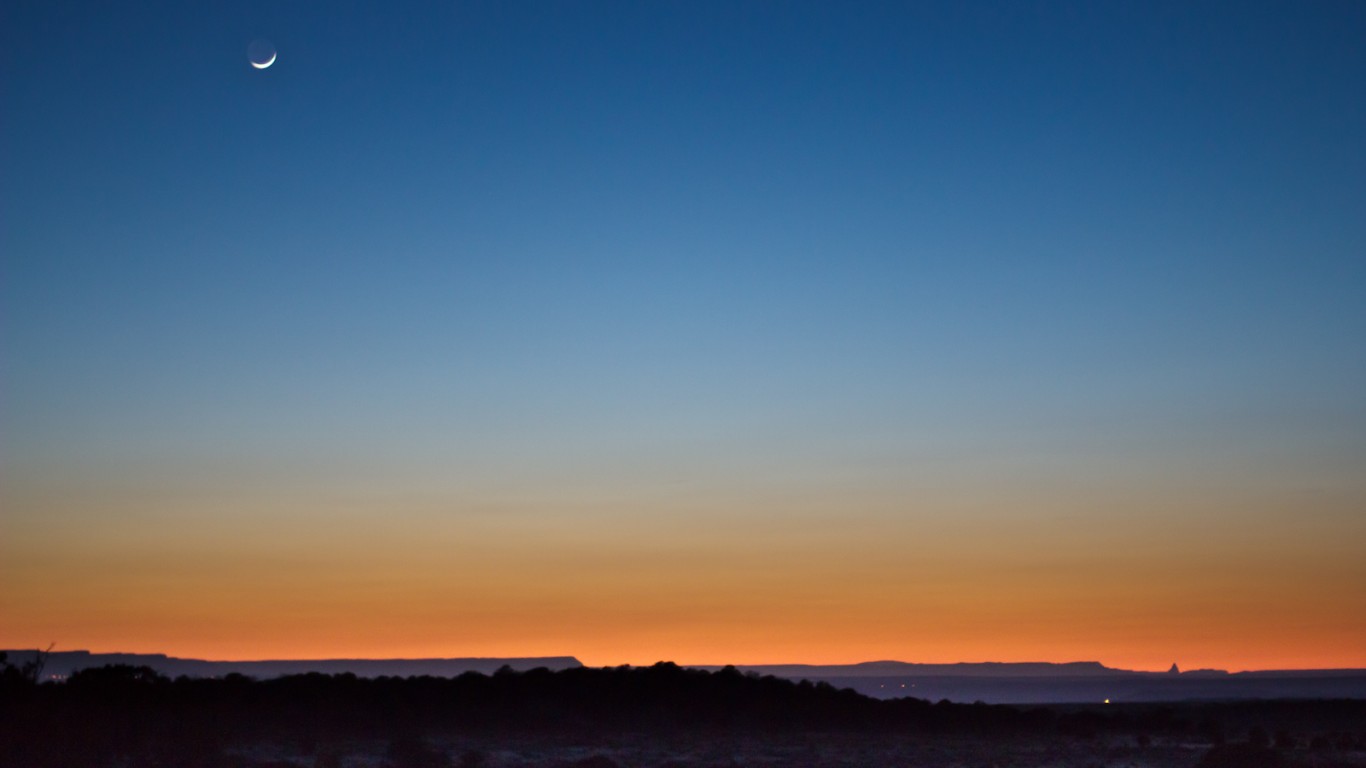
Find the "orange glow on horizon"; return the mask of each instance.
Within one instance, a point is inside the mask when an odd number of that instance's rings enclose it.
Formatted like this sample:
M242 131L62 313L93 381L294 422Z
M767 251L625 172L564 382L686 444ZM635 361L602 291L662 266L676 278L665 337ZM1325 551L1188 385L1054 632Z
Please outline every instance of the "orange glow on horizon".
M85 650L94 653L158 653L174 657L222 661L368 659L574 657L587 666L647 666L664 660L686 666L752 666L786 664L841 665L873 661L896 661L927 664L1052 662L1097 662L1114 669L1164 673L1175 662L1182 670L1217 669L1233 672L1274 669L1279 670L1366 669L1366 660L1354 654L1355 648L1327 649L1319 656L1296 653L1269 653L1240 657L1214 657L1196 654L1178 655L1158 664L1147 657L1123 657L1081 653L1075 654L1021 651L1000 645L990 652L979 648L976 653L957 654L945 649L929 649L922 653L841 652L837 649L816 649L795 655L757 656L752 652L732 656L712 648L681 648L675 653L632 653L603 648L589 653L514 642L496 646L385 645L249 644L235 646L219 642L207 641L170 647L153 643L86 643L54 646L53 651ZM48 643L0 642L0 647L18 650L47 647Z
M1351 494L1319 498L1316 517L1283 515L1285 500L1269 495L1173 502L1165 495L1121 497L1103 518L1089 514L1101 501L1086 495L986 493L971 505L967 495L776 495L739 513L732 504L661 501L654 515L640 515L634 500L540 502L454 516L445 505L400 499L307 505L278 493L259 491L231 500L236 516L217 515L224 500L49 493L28 494L6 487L7 509L25 507L0 537L0 646L157 653L209 659L575 656L587 665L648 664L663 660L694 664L1016 661L1098 661L1112 667L1162 671L1175 661L1183 669L1366 668L1366 568L1358 546L1365 528Z

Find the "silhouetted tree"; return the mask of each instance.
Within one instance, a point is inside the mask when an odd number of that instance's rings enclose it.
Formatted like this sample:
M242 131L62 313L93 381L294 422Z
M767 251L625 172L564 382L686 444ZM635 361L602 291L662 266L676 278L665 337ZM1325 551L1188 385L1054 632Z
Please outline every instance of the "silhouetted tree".
M0 651L0 685L6 689L37 685L52 648L51 644L46 650L35 650L33 659L21 664L15 664L8 661L8 654Z

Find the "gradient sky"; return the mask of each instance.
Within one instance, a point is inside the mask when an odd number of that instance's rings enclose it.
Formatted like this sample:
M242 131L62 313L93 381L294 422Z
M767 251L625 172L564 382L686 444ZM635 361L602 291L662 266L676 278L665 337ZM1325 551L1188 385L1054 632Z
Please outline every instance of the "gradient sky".
M0 506L0 646L156 652L214 658L575 654L587 663L1097 660L1135 668L1366 667L1366 3L1355 2L799 3L447 3L271 2L93 4L20 0L0 16ZM252 70L245 49L258 36L276 43L276 66Z

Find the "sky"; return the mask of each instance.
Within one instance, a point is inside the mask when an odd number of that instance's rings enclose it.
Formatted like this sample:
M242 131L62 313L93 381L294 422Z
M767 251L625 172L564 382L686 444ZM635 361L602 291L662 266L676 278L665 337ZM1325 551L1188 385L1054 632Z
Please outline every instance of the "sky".
M19 3L5 4L0 32L0 647L149 652L214 659L575 655L587 664L1090 660L1133 669L1366 667L1366 121L1366 5L1358 2L437 2ZM270 69L251 68L246 48L263 37L279 51Z

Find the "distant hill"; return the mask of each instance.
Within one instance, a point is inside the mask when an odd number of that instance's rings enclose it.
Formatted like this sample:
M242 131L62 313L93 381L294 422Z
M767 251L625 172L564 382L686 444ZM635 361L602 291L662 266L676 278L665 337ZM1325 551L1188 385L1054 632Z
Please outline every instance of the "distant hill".
M846 665L815 665L793 664L771 665L736 665L741 671L792 678L917 676L922 677L1048 677L1061 678L1151 674L1111 668L1094 661L1061 663L1039 662L1004 663L993 662L973 663L927 664L892 661L873 661ZM699 669L718 670L720 666L704 666Z
M505 666L521 672L542 667L555 670L583 667L573 656L546 657L382 659L348 659L217 661L171 657L163 654L93 653L86 651L50 652L43 670L44 677L49 679L66 677L78 670L116 664L149 667L167 677L220 677L235 673L260 678L267 678L315 672L329 674L351 673L361 677L457 676L466 672L490 674ZM10 663L21 664L34 658L34 650L4 650Z
M1109 668L1098 662L1049 663L1045 662L921 664L892 661L879 661L845 665L754 665L737 667L742 672L827 683L881 699L911 696L920 699L1007 704L1276 699L1366 699L1366 669L1318 670L1270 670L1230 673L1223 670L1201 669L1183 672L1175 668L1160 673ZM697 667L713 671L720 667Z

